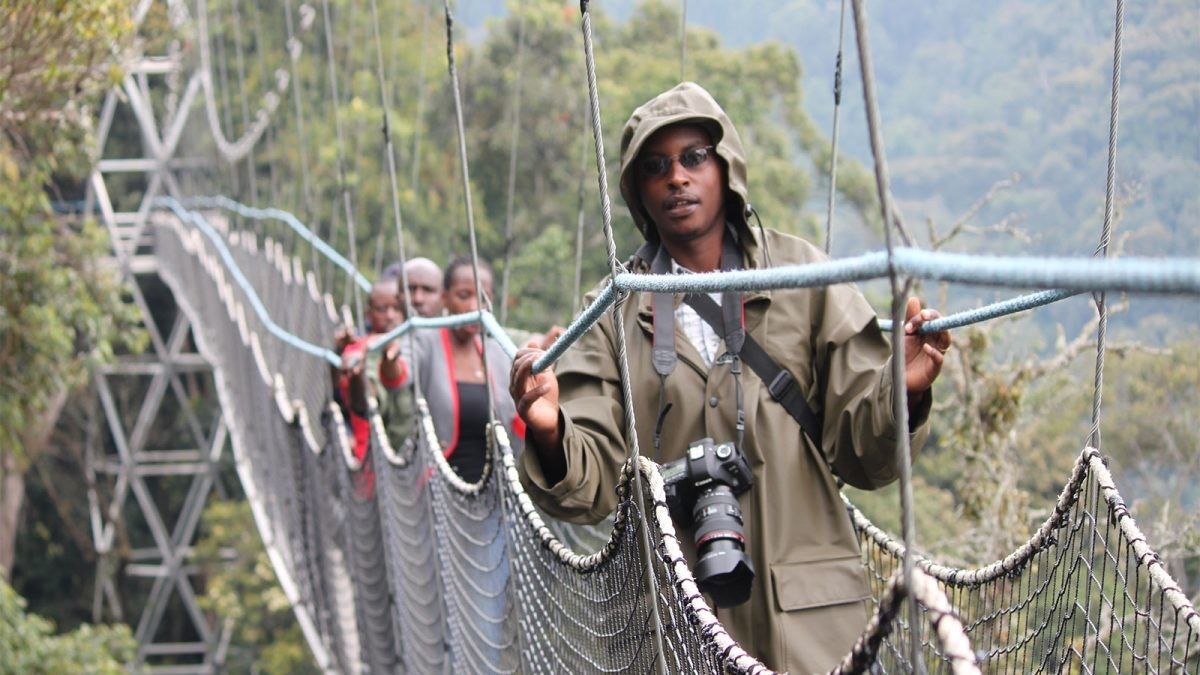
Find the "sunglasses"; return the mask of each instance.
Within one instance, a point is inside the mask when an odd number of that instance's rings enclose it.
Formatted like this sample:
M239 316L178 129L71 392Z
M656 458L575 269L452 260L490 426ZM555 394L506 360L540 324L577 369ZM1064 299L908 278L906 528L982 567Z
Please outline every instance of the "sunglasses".
M673 162L677 160L684 169L692 169L707 161L714 149L712 145L690 149L677 155L671 156L655 155L645 157L639 160L640 169L644 176L657 177L664 176L669 172Z

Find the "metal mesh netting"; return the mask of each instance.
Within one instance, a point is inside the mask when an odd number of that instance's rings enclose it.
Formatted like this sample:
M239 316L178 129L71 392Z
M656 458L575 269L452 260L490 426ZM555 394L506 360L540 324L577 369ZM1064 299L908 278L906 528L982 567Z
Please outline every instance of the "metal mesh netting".
M337 406L331 406L329 366L323 359L292 348L268 331L217 255L217 244L175 218L159 213L155 219L161 272L197 328L197 341L214 365L224 408L229 414L238 468L265 544L320 665L330 671L570 672L655 671L657 654L650 588L656 593L666 670L673 672L766 671L726 634L694 584L668 516L658 471L644 459L641 468L650 517L640 517L627 466L621 504L608 526L581 527L544 519L522 491L503 429L492 427L492 466L478 485L466 485L452 471L441 454L422 400L414 433L401 447L392 447L378 415L373 415L367 467L353 458ZM925 646L927 666L957 672L975 667L967 636L981 648L987 670L1042 670L1195 672L1198 618L1136 536L1129 536L1108 496L1088 498L1093 470L1079 471L1064 495L1085 495L1061 508L1050 534L1027 563L1001 563L993 576L946 581L946 570L930 563L921 565L939 584L920 574L909 589L883 585L896 566L901 549L862 519L865 554L880 610L844 666L847 672L870 668L877 649L882 671L907 670L907 626L894 620L896 603L914 596L938 638ZM333 302L282 248L243 232L226 232L221 238L279 328L319 345L329 340L339 320ZM644 522L654 551L648 566L639 541ZM374 497L359 492L367 468L374 470ZM968 633L957 631L956 610Z
M1098 451L1088 448L1081 454L1051 516L1029 542L1003 560L978 570L951 569L921 558L917 565L932 576L950 599L988 672L1178 673L1200 672L1200 616L1160 563L1132 519ZM903 554L903 544L875 527L855 509L854 516L876 597ZM911 671L906 652L894 647L911 639L906 621L901 618L896 629L898 638L881 653L880 664L885 671ZM940 650L925 641L927 658L937 659Z

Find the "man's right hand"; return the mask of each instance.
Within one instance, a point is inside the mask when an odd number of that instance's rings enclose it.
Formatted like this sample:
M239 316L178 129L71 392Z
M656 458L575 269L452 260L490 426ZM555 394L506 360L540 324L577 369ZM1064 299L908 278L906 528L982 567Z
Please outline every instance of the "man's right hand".
M560 426L559 391L557 379L551 368L536 374L532 374L532 365L546 352L532 339L514 358L510 379L510 393L516 405L517 412L526 425L526 440L531 441L538 453L547 479L553 482L565 474L565 460L562 443L562 430Z

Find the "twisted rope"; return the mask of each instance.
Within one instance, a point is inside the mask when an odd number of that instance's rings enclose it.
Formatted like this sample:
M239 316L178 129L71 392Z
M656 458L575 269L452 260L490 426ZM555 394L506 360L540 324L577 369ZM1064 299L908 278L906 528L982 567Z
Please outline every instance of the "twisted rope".
M1124 0L1116 0L1108 146L1105 206L1104 219L1100 240L1094 255L1107 259L1114 218L1115 204L1116 149L1119 115L1119 97L1123 42ZM1092 426L1088 442L1092 447L1101 448L1101 435L1100 424L1106 337L1108 318L1105 293L1101 292L1094 296L1099 314L1097 333L1097 351L1094 380L1094 392L1092 408Z
M290 77L296 84L292 88L293 102L296 112L296 127L297 148L299 153L301 180L302 198L305 209L306 220L312 221L315 211L309 175L306 135L303 111L300 94L300 82L296 66L302 47L295 35L291 6L291 0L285 0L285 15L287 30L287 50L289 54ZM315 248L310 246L310 267L314 274L319 275L320 271ZM311 20L314 15L311 7L303 4L301 10L302 26L306 18L311 26Z
M617 257L615 238L612 230L610 197L607 182L607 173L593 49L591 19L588 0L581 0L580 5L590 108L596 158L603 227L611 275L615 278L623 269ZM619 310L612 314L617 341L618 363L627 436L630 444L630 461L637 465L641 456L637 433L623 316ZM651 564L652 554L645 521L646 517L643 488L640 473L635 473L635 482L640 516L643 520L641 535L648 582L651 587L651 607L655 630L654 637L659 672L666 671L665 649L662 640L662 623L657 602L658 594Z
M835 206L835 198L837 182L837 173L842 79L844 31L846 8L846 0L842 0L841 5L839 22L838 45L835 68L833 92L834 99L833 120L831 136L831 148L829 189L824 244L824 249L827 255L831 252L832 240L832 223Z
M680 0L679 46L679 82L687 81L686 72L687 38L686 30L687 28L687 16L688 4L687 0Z
M892 294L893 325L902 326L905 320L907 302L906 298L911 281L901 284L894 262L895 254L892 239L892 204L886 158L884 151L874 84L873 69L866 23L864 0L854 0L853 9L863 88L878 190L880 196L887 253L888 276ZM903 330L894 330L891 335L892 352L891 363L893 394L892 400L893 418L896 430L895 451L899 470L902 522L902 534L906 545L903 560L903 576L906 587L913 585L913 560L911 552L916 535L916 526L913 505L911 455L910 446L905 364L905 335ZM913 633L910 648L910 662L919 672L924 668L920 646L919 625L920 611L913 603L909 608L909 623ZM905 237L906 243L912 243Z
M334 53L335 49L328 0L322 0L325 39L332 100L332 106L338 161L338 169L344 210L347 221L348 245L351 265L357 270L357 246L355 229L354 212L347 175L344 140L340 114L340 99ZM352 284L356 323L361 326L363 322L363 315L361 293L357 285Z
M479 260L470 186L469 167L466 150L465 127L463 117L460 88L454 52L453 21L449 0L443 0L447 40L447 49L448 69L453 96L458 144L472 264L473 277L477 301L481 309L486 305L479 274ZM490 418L495 419L496 411L493 388L490 384L491 372L488 366L487 348L481 350L481 359L486 382L489 386L485 387L487 398ZM486 330L481 313L480 320L481 331ZM485 461L485 468L491 465L491 461ZM481 482L487 478L486 470Z
M406 266L407 261L402 216L400 207L394 146L391 135L389 102L390 98L387 88L387 80L384 66L377 1L371 0L370 4L372 19L383 122L382 128L389 181L393 220L396 232L400 267L400 293L404 300L406 319L416 317L409 288ZM420 390L419 359L410 359L414 391Z
M517 154L519 142L523 63L525 44L525 13L522 6L518 6L518 36L514 67L516 71L514 89L512 93L512 117L509 159L509 169L506 202L506 212L504 236L503 266L500 293L500 320L503 325L507 323L508 296L510 275L510 260L513 244L513 217L517 164Z
M903 573L895 573L888 582L876 610L849 653L832 673L845 674L868 672L876 663L879 648L894 626L903 602L908 599L911 605L925 609L945 659L950 662L950 670L957 675L977 674L981 672L965 630L948 599L932 577L918 570L911 575L911 584L905 584Z

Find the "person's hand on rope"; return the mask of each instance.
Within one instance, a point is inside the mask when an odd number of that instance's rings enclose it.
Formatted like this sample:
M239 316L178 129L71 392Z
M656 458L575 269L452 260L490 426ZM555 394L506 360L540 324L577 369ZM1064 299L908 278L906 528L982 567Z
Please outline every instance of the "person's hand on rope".
M952 340L949 330L925 333L918 332L922 325L941 316L936 309L922 309L919 298L913 297L908 300L906 308L905 337L905 362L906 384L910 405L919 401L939 375L947 352L951 348Z
M353 328L346 325L342 325L337 328L334 335L334 342L333 349L334 353L340 356L344 354L345 348L355 341L356 337ZM330 369L331 380L335 392L338 391L340 379L343 374L343 366L335 366L331 364Z
M541 346L551 334L555 340L558 336L552 328L542 340L532 339L515 355L510 376L510 393L516 405L516 411L526 425L526 442L532 444L538 454L546 480L554 484L565 475L565 459L562 444L562 429L559 408L559 386L552 367L536 374L532 373L532 366L545 352Z
M407 364L402 355L400 340L395 338L382 349L379 371L381 381L386 388L392 390L404 384L407 379Z
M541 336L540 344L536 346L543 350L548 350L566 330L563 327L558 325L553 325L546 333Z
M352 412L362 417L366 417L367 405L367 392L368 384L365 375L365 349L347 349L343 348L341 352L342 360L340 371L341 375L346 378L348 385L349 401L346 402Z
M334 352L339 355L343 354L345 348L355 341L356 337L354 329L347 325L342 325L336 329L334 337Z

